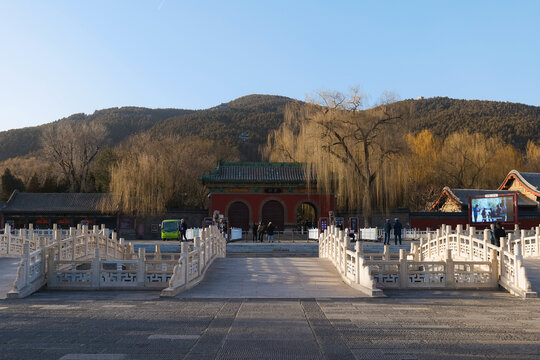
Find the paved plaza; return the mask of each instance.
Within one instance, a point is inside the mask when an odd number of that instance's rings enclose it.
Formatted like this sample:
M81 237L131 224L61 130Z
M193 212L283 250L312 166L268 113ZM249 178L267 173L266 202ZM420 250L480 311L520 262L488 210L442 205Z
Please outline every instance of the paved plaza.
M369 298L342 283L329 261L316 258L287 258L223 258L213 265L200 285L174 298L161 299L158 291L136 291L66 292L42 291L22 300L0 300L0 359L52 359L75 360L158 359L540 359L540 299L519 299L503 291L386 291L387 298ZM13 266L7 259L6 266Z
M159 292L50 292L44 291L22 300L1 300L0 305L0 359L230 359L515 359L540 359L540 301L536 299L523 300L502 292L388 292L388 298L316 299L193 298L188 295L171 299L159 299Z

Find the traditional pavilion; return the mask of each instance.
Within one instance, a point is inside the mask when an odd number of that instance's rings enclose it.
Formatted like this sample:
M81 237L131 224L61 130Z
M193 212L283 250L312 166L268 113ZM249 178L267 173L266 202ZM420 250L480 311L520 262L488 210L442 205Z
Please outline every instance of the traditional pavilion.
M305 169L300 163L227 162L219 164L213 172L202 176L202 181L210 190L211 203L210 211L217 210L227 217L231 226L248 230L251 224L261 221L266 225L270 220L278 230L295 227L299 224L304 225L315 225L319 217L328 215L329 211L334 211L335 201L334 195L330 193L324 193L317 189L316 178L307 176Z
M2 226L7 223L16 228L21 228L28 227L29 224L33 224L37 228L51 228L53 224L66 228L80 224L89 225L99 225L103 224L112 229L117 227L118 219L118 211L106 212L102 210L104 207L111 208L111 195L102 193L26 193L15 190L12 194L9 199L0 209L0 214L2 222Z
M521 228L528 228L540 225L540 173L523 173L516 170L511 170L497 190L476 189L452 189L448 187L443 188L443 190L437 201L431 206L430 211L434 214L422 216L411 216L411 226L423 229L427 227L435 228L442 224L450 225L454 226L458 224L466 225L469 221L468 216L469 197L482 196L489 194L517 194L517 222Z

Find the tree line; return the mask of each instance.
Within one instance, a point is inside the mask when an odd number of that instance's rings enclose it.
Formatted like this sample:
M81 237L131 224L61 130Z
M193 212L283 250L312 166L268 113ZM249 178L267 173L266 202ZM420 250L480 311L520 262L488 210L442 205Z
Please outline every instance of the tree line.
M497 188L509 170L540 171L540 146L532 141L511 143L508 139L522 138L521 124L528 124L539 117L538 108L517 104L456 100L443 98L397 101L393 95L386 93L375 103L368 103L364 95L353 89L352 93L321 92L306 102L271 96L247 96L205 111L179 113L167 108L157 115L150 115L146 109L129 108L135 118L126 117L122 109L105 110L107 122L100 118L103 114L96 112L93 117L103 121L90 121L83 115L43 126L39 136L39 150L22 157L5 160L0 165L2 176L2 200L7 200L14 189L36 192L112 192L117 204L126 213L151 215L172 207L207 207L207 191L198 180L201 174L211 171L219 160L247 160L293 161L305 163L309 174L316 174L320 186L336 192L338 208L362 210L368 219L372 209L387 209L404 206L416 210L426 209L439 194L443 186L459 188ZM110 138L118 138L115 116L119 125L129 127L137 123L146 130L127 137L111 148ZM511 129L507 117L497 114L496 132L485 130L495 108L511 119L524 115ZM507 127L508 131L499 130L500 123ZM248 141L238 136L246 132ZM528 137L534 138L534 126ZM443 130L432 123L442 123ZM472 125L463 126L469 119Z

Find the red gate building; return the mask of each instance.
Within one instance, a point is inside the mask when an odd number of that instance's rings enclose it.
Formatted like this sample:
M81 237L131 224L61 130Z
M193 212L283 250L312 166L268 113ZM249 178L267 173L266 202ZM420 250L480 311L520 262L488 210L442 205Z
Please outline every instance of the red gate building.
M211 203L210 212L217 210L228 218L231 226L248 230L251 224L261 221L266 224L270 221L276 226L277 230L296 227L300 225L315 226L319 217L328 215L329 211L334 211L335 199L333 194L322 192L316 188L316 178L307 176L304 167L298 163L272 163L226 162L219 164L213 172L202 176L202 181L210 190Z

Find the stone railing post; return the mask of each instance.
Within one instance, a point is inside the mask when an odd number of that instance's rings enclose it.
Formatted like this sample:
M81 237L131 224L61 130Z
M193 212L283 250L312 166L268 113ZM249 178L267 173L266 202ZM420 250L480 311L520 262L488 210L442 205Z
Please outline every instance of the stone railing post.
M463 256L462 253L462 246L461 242L462 232L462 225L460 224L459 223L456 227L456 233L457 251L457 256Z
M449 288L456 288L454 262L452 256L452 251L451 249L447 249L445 262L446 262L445 266L446 274L446 287Z
M475 227L469 226L469 233L468 237L469 247L469 256L468 258L471 262L474 258L474 240L476 240L476 233L475 235L476 230Z
M420 241L418 253L418 257L417 257L416 261L423 261L423 250L425 243L423 238L421 238ZM429 257L429 252L428 255Z
M390 261L389 245L384 245L383 250L383 260L386 261Z
M23 243L23 257L24 264L23 268L24 272L23 283L25 288L27 286L29 281L30 263L30 246L28 242Z
M54 275L56 270L55 267L54 256L55 258L55 249L54 247L50 247L46 249L47 255L46 260L47 258L47 284L52 285L56 282L55 275Z
M440 257L440 242L443 235L442 233L443 233L442 229L437 229L436 234L436 251L437 257Z
M340 230L340 235L342 235L343 239L344 246L343 257L343 273L346 277L347 271L347 250L351 249L350 248L350 239L348 236L344 236L342 232Z
M97 290L100 286L101 272L101 268L100 249L95 247L94 252L94 259L93 257L91 268L92 266L91 275L91 287Z
M200 275L202 272L202 252L200 240L199 238L194 238L194 247L195 251L197 251L198 262L197 265L197 275Z
M540 256L540 246L539 242L540 236L540 226L537 226L535 229L535 245L534 247L536 251L534 252L536 253L532 255Z
M506 250L506 238L500 238L499 257L499 275L501 276L504 272L504 253Z
M408 266L406 254L404 249L400 249L399 252L399 270L400 288L405 290L408 286Z
M7 244L7 255L9 255L11 251L11 244L12 240L11 231L11 227L9 224L5 224L5 228L4 235L6 239Z
M360 270L361 272L360 264L362 256L362 247L359 240L355 244L356 261L355 262L356 272L355 270L356 275L355 282L356 284L360 284Z
M41 267L40 272L44 277L46 274L46 260L47 262L46 255L46 241L44 237L41 237L39 240L39 247L41 251L40 258L41 256Z
M488 259L488 249L487 244L490 243L490 230L488 229L484 229L483 238L483 261L487 261Z
M430 259L431 259L432 254L431 253L431 242L432 234L431 232L427 232L427 240L426 238L427 244L427 258Z
M144 248L139 248L138 251L138 257L136 277L137 285L139 286L144 287L146 280L146 253Z
M189 271L189 266L188 262L189 258L189 253L188 244L182 241L181 246L181 254L182 262L184 277L184 283L187 287L188 284L189 276L188 269Z
M495 249L491 249L491 263L490 265L492 281L492 286L495 287L497 286L499 278L499 265L497 257L497 252Z

